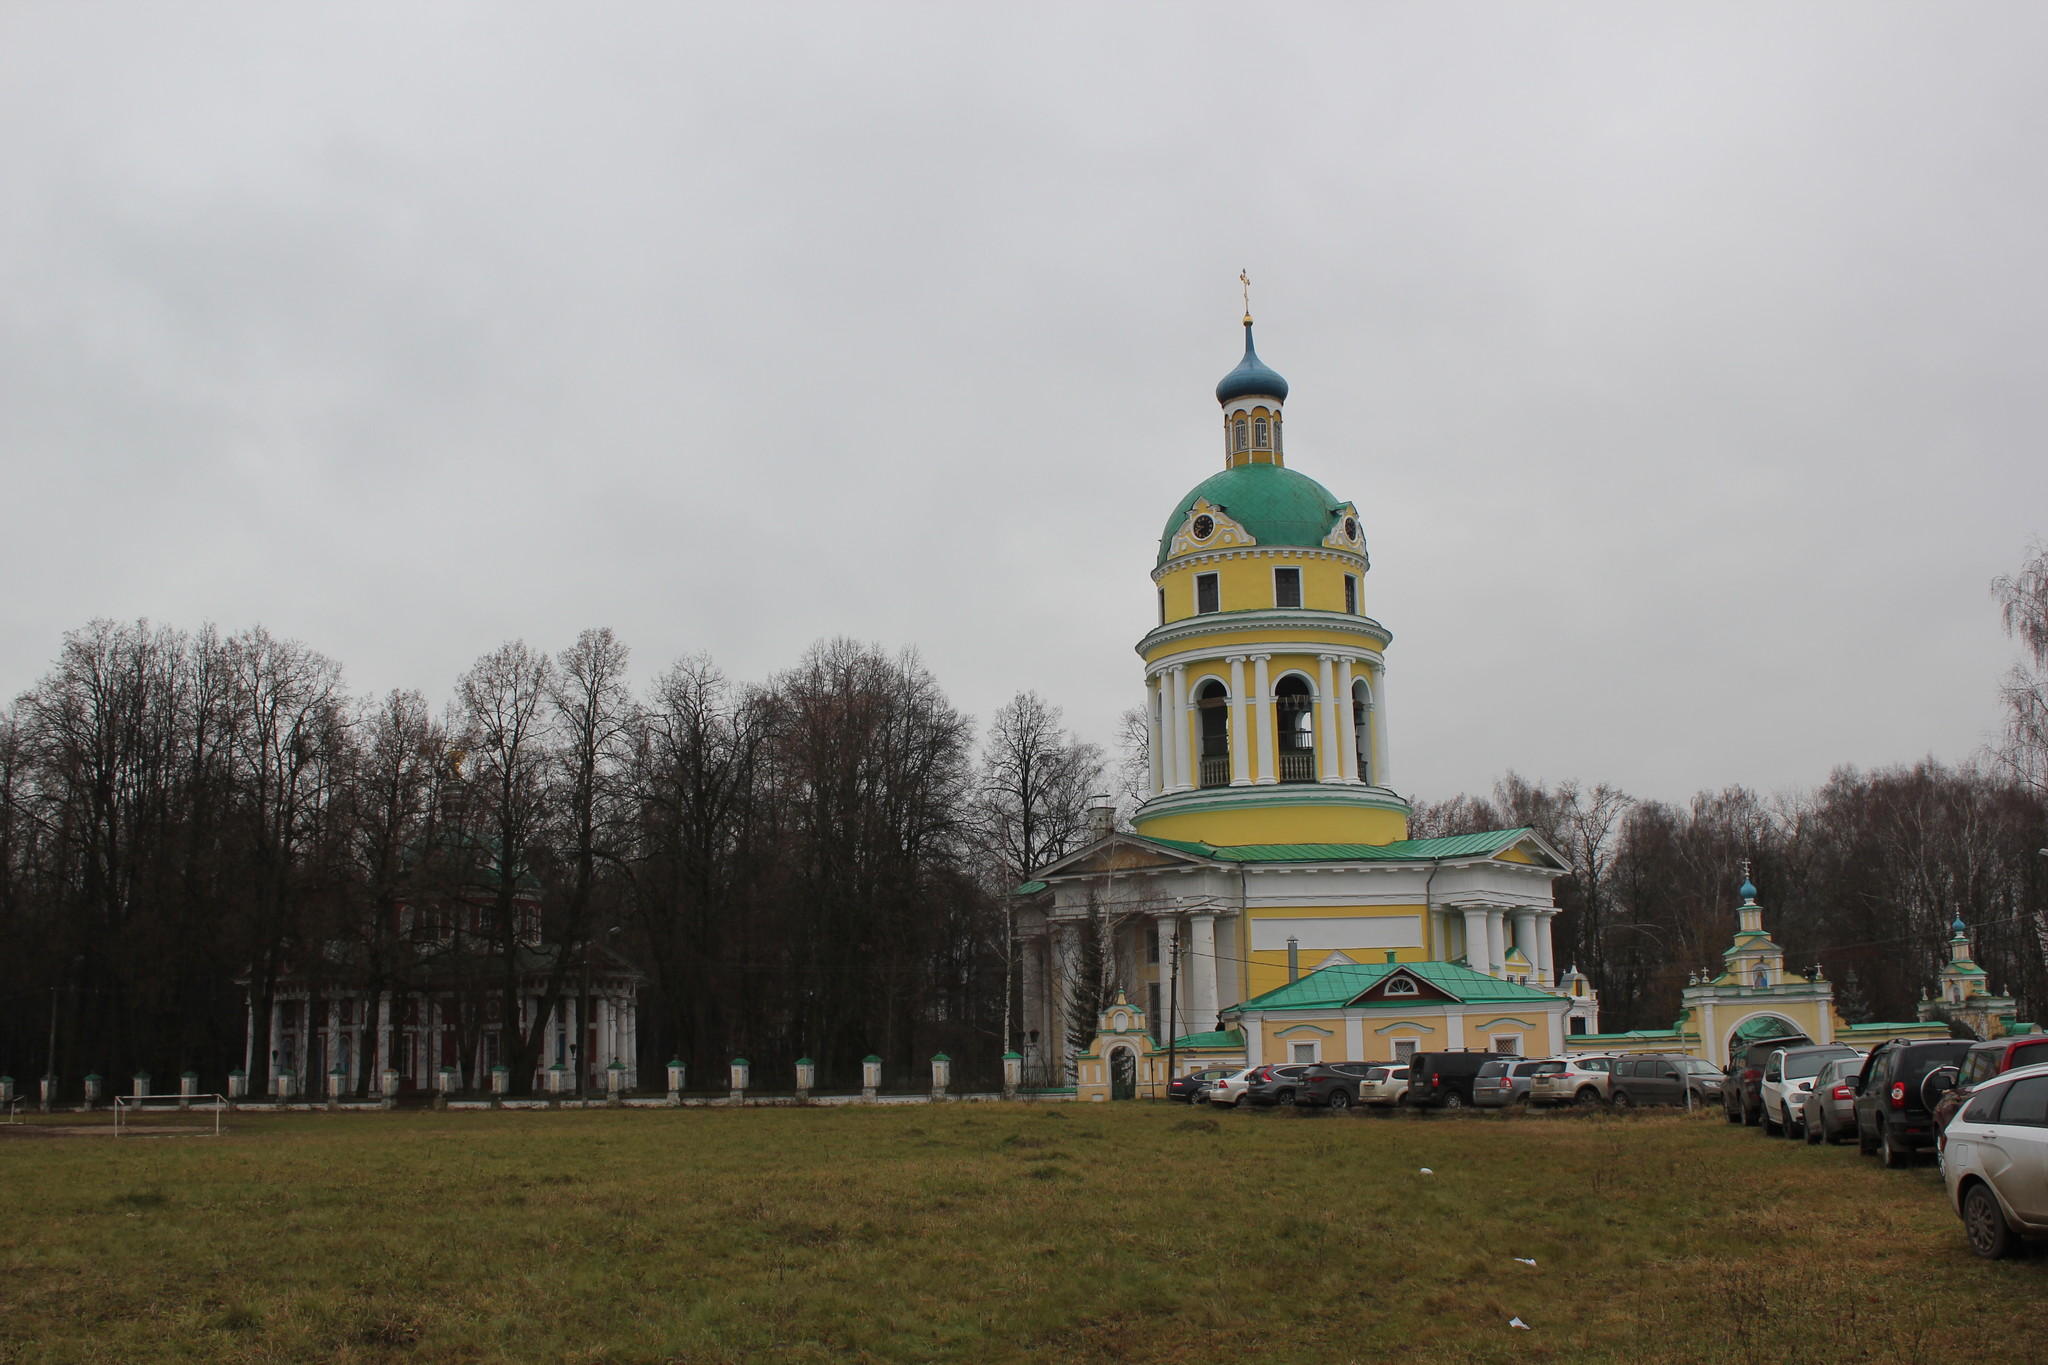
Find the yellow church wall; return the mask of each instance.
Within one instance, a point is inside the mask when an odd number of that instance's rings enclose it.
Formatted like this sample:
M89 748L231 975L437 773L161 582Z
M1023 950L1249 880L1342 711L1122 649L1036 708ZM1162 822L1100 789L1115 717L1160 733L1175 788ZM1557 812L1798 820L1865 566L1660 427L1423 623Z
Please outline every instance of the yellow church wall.
M1219 629L1202 635L1195 641L1182 640L1157 643L1146 650L1142 656L1149 666L1169 656L1185 654L1193 647L1221 663L1227 655L1267 652L1274 642L1300 643L1303 639L1326 635L1331 646L1349 649L1375 647L1370 636L1363 637L1350 630L1339 630L1319 624L1298 623L1285 626L1246 627L1242 629ZM1354 661L1354 676L1361 666ZM1246 669L1250 673L1251 665L1248 659ZM1363 621L1363 616L1348 619Z
M1289 805L1192 811L1139 819L1136 832L1149 837L1207 842L1220 845L1283 843L1352 843L1374 845L1390 843L1407 837L1407 814L1401 811L1353 805ZM1273 786L1254 790L1271 794Z
M1273 569L1291 566L1302 570L1303 608L1344 614L1344 575L1349 574L1360 579L1358 616L1364 613L1364 564L1325 555L1290 555L1284 551L1274 554L1248 554L1204 561L1196 557L1167 567L1156 581L1166 595L1165 623L1175 623L1197 615L1194 576L1200 573L1217 573L1220 612L1207 614L1213 616L1239 611L1270 610L1276 607Z
M1537 860L1517 847L1512 847L1493 855L1498 860L1518 863L1528 865L1535 865Z

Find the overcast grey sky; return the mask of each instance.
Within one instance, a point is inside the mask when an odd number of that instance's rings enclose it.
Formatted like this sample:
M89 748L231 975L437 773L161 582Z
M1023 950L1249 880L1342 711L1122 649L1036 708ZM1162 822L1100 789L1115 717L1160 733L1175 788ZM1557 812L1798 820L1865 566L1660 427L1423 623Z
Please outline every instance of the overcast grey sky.
M513 635L552 649L603 623L632 644L639 676L701 649L738 677L762 677L834 633L919 648L959 705L978 715L1033 687L1100 741L1140 691L1133 643L1152 621L1151 561L1166 513L1219 463L1212 384L1239 356L1237 270L1252 271L1261 354L1291 380L1289 462L1362 507L1373 553L1367 608L1389 626L1396 783L1428 796L1484 787L1500 772L1612 780L1643 796L1817 783L1836 765L1968 757L1997 723L1995 683L2010 656L1985 585L2048 529L2044 317L2048 317L2048 10L2014 5L589 5L9 5L0 12L0 691L12 696L46 670L64 631L97 616L268 626L339 657L358 691L417 685L438 701L473 657Z

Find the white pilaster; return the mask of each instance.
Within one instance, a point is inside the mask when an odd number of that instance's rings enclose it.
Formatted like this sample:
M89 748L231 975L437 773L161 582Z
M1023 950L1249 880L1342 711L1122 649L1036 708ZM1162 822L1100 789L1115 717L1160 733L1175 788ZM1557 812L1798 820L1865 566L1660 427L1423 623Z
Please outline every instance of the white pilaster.
M1372 680L1373 690L1371 721L1372 725L1372 782L1381 787L1391 787L1392 783L1388 742L1386 668L1383 661Z
M1151 791L1157 795L1163 788L1162 735L1160 690L1156 679L1147 685L1146 711L1148 730L1148 747L1151 777Z
M1458 1050L1466 1047L1465 1015L1462 1009L1456 1006L1449 1006L1446 1010L1447 1047L1451 1050Z
M1340 758L1341 742L1335 706L1334 656L1322 653L1319 657L1319 700L1320 723L1318 727L1317 744L1319 752L1319 780L1326 783L1337 781L1341 769Z
M1210 1031L1217 1026L1217 963L1215 947L1215 915L1198 912L1190 916L1190 945L1183 969L1190 985L1186 995L1188 1003L1188 1019L1183 1021L1181 1032Z
M1177 791L1194 788L1193 745L1190 740L1185 665L1174 665L1171 671L1173 700L1170 715L1176 753L1175 780Z
M1340 752L1340 776L1344 781L1357 782L1360 776L1357 761L1357 738L1353 691L1353 664L1350 656L1345 656L1338 663L1338 689L1337 704L1341 739Z
M1494 906L1486 911L1487 935L1487 948L1490 965L1487 970L1496 977L1504 976L1505 958L1505 910Z
M1355 1013L1347 1016L1345 1029L1346 1047L1345 1060L1353 1062L1365 1061L1363 1019Z
M1257 784L1272 784L1277 782L1277 766L1275 760L1275 727L1274 706L1268 674L1269 654L1252 655L1254 670L1255 705L1258 719L1258 769Z
M1231 786L1250 785L1249 733L1246 728L1246 711L1244 699L1244 666L1246 655L1227 656L1229 668L1230 703L1228 744L1231 766Z

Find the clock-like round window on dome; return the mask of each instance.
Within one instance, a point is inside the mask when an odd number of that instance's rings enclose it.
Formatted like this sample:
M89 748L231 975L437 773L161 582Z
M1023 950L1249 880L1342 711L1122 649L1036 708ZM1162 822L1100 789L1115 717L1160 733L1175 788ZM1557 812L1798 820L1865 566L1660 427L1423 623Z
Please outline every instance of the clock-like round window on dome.
M1192 527L1193 536L1198 540L1207 540L1214 532L1214 521L1207 513L1195 517Z
M1355 518L1347 517L1344 523L1344 531L1347 539L1355 541L1359 538L1358 526Z

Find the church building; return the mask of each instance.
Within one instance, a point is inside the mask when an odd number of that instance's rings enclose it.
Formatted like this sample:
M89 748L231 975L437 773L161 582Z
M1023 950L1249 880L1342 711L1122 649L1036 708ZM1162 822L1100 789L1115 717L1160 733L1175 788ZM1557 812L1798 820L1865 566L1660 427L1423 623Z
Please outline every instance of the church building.
M1109 831L1020 886L1026 1069L1040 1085L1104 1084L1155 1070L1139 1056L1104 1057L1090 1047L1115 1001L1120 1036L1190 1061L1382 1060L1420 1049L1493 1046L1539 1053L1559 1050L1569 1029L1594 1029L1585 995L1571 996L1553 945L1553 884L1565 861L1527 828L1410 840L1410 806L1394 787L1388 681L1389 630L1367 612L1368 543L1361 508L1290 465L1284 426L1289 383L1259 358L1246 312L1243 360L1218 383L1220 468L1178 499L1164 522L1153 571L1157 624L1138 641L1150 738L1150 791L1127 833Z

